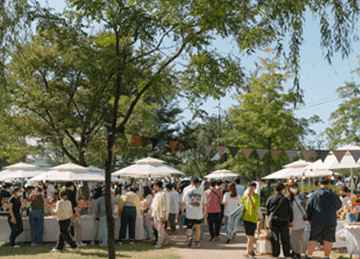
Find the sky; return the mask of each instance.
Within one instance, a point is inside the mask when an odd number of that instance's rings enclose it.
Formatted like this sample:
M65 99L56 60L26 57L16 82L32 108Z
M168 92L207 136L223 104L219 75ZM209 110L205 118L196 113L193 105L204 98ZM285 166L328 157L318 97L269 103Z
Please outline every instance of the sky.
M354 81L359 85L359 76L350 72L360 66L358 55L360 55L359 43L352 44L353 51L348 58L342 59L341 53L335 53L332 59L332 65L325 60L323 51L320 46L320 30L319 21L314 19L310 13L306 16L306 22L303 35L304 41L301 47L300 66L300 86L304 92L304 99L305 105L299 108L294 114L298 117L310 118L316 114L322 119L323 123L316 124L311 127L318 135L328 127L330 127L330 123L329 119L331 112L335 111L343 100L337 98L336 89L344 85L344 81ZM208 100L202 107L210 114L218 114L218 109L214 107L220 104L222 109L226 110L237 103L234 97L234 92L229 92L227 96L218 100ZM213 46L223 53L230 52L236 55L238 52L235 45L231 39L218 39ZM254 62L258 60L257 55L253 55L242 59L242 64L249 73L250 69L254 69ZM61 13L65 5L65 1L49 1L49 5ZM187 103L181 99L179 104L181 108L185 109L183 116L188 120L193 116L187 108ZM315 140L320 138L316 137L309 137L309 140ZM326 149L325 145L318 148ZM46 0L41 0L44 5ZM292 83L286 86L291 87ZM326 144L327 140L323 139Z

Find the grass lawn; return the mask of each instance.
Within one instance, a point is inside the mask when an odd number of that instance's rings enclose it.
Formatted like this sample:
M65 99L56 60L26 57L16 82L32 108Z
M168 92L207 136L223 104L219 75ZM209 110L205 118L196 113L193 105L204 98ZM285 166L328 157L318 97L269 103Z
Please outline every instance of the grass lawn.
M28 244L20 244L20 248L16 249L12 248L6 243L0 243L0 258L12 259L56 259L60 258L73 259L88 258L86 259L97 258L108 258L107 247L102 247L98 245L94 246L88 246L80 249L80 252L75 254L69 253L72 249L64 249L63 252L52 254L48 253L55 245L54 243L50 244L44 244L40 246L32 247ZM177 255L175 249L168 245L161 249L154 249L154 247L151 243L137 242L132 246L125 242L122 246L118 245L115 245L116 253L116 257L144 259L166 258L173 259L180 259L181 257Z

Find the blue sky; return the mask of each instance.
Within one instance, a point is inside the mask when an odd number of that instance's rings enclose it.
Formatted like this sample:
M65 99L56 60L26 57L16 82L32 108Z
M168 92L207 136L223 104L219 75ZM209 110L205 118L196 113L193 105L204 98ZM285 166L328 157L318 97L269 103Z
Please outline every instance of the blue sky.
M324 58L324 54L320 46L320 28L318 20L314 20L310 12L307 17L304 32L304 42L301 47L300 73L301 77L300 82L300 86L304 91L304 96L305 106L300 107L295 113L298 117L309 118L314 115L318 115L322 119L324 123L313 125L312 128L318 134L325 130L325 128L330 126L329 119L331 112L335 111L342 100L337 99L336 90L338 87L343 86L345 81L354 81L359 84L359 76L350 72L359 66L359 59L360 51L358 42L352 45L353 51L349 57L343 60L340 53L336 53L333 58L331 66ZM238 53L235 44L231 42L231 39L219 40L214 44L214 48L221 49L222 53L230 52L236 54ZM220 100L222 108L226 110L236 104L236 100L232 98L234 93L230 93ZM217 114L218 110L214 107L219 104L219 100L207 100L203 107L209 114ZM242 58L242 64L247 70L254 69L254 62L258 59L256 54L246 58ZM65 5L65 1L58 1L49 1L49 5L54 8L60 13ZM186 109L186 103L182 100L179 105L185 109L184 115L187 119L192 117L190 111ZM316 140L312 136L309 140ZM39 1L45 4L45 0ZM327 148L323 145L321 148ZM288 87L292 86L290 83Z

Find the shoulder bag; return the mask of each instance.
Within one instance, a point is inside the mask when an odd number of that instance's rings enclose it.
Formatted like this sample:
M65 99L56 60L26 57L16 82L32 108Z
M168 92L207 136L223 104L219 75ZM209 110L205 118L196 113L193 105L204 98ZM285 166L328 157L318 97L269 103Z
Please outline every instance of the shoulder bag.
M285 199L288 199L285 197L284 196L283 200L281 200L273 212L271 212L266 221L266 226L269 230L270 228L271 230L272 224L273 217L278 210L281 206L283 203Z

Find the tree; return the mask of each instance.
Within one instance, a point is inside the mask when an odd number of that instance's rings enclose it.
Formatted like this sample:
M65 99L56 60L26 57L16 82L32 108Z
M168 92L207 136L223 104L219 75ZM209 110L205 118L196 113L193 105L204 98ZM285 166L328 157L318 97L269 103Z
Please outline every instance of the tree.
M223 136L221 140L227 146L258 148L269 149L262 162L254 152L247 160L243 155L238 155L230 159L222 165L250 179L270 173L271 169L280 169L286 158L284 154L276 161L271 158L270 149L280 150L287 149L300 149L304 144L305 136L315 133L309 127L311 123L318 122L319 118L315 116L309 119L295 117L292 108L298 97L291 91L286 92L283 86L292 75L279 67L278 59L263 59L260 66L255 72L251 74L247 82L243 87L243 91L237 99L239 103L228 111L226 122L223 131Z
M327 136L329 140L328 145L327 143L329 149L336 149L339 145L351 143L358 144L360 143L360 134L358 133L360 129L360 111L359 107L360 101L360 85L354 82L345 82L345 85L338 88L337 91L339 98L343 99L343 101L335 111L331 113L330 118L331 126L326 128L323 134ZM360 68L358 68L352 72L356 72L360 77Z

